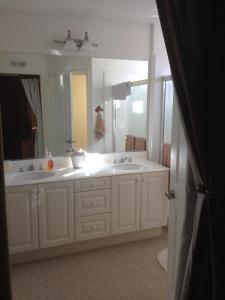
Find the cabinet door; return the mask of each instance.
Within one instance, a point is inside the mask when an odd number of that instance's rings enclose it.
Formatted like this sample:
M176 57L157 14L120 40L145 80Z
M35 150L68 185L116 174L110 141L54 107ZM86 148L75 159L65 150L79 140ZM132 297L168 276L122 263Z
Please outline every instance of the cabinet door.
M39 216L40 248L45 248L53 246L62 245L73 242L74 240L74 203L73 182L69 181L61 182L41 184L38 185L38 200Z
M142 187L141 208L141 229L147 229L167 225L167 203L168 201L165 195L165 192L168 191L168 171L164 172L143 173Z
M141 184L141 174L131 174L133 175L112 176L112 188L111 211L111 230L112 234L117 234L131 232L140 230L140 206Z
M6 189L7 216L8 229L9 243L10 252L11 254L34 250L38 248L38 223L37 200L37 185L30 185L28 186L11 187Z

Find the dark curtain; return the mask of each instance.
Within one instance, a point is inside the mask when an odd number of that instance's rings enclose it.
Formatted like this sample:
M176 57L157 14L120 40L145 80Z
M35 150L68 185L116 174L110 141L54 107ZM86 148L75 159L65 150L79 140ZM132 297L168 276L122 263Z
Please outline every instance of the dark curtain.
M225 145L224 141L225 125L224 73L225 37L225 3L221 1L185 0L156 0L161 24L170 63L173 80L175 87L188 145L189 156L195 180L194 185L198 194L196 207L189 200L187 215L189 214L192 221L192 226L186 222L183 229L184 234L191 232L191 241L186 243L186 251L181 251L179 274L182 281L177 280L177 287L176 300L206 300L210 299L217 300L225 299L225 178L224 174L225 160Z
M8 300L12 300L11 289L10 271L9 262L9 252L7 234L7 228L6 223L7 225L6 212L5 191L4 180L3 157L2 131L1 130L1 110L0 113L0 299Z

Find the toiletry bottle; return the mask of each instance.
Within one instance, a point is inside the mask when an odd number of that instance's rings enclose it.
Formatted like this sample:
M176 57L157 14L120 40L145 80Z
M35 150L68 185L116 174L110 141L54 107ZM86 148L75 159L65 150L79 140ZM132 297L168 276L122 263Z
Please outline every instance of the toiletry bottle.
M51 152L49 152L48 163L48 170L53 170L54 164Z
M49 154L47 147L45 150L45 164L44 168L47 170L48 170L48 166Z

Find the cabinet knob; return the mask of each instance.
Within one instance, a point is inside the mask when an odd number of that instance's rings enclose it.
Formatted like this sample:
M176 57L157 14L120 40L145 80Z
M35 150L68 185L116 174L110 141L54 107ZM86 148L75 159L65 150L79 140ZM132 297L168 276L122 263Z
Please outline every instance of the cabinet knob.
M32 195L32 197L37 197L37 189L35 188L30 190Z
M39 187L38 190L38 195L41 196L45 193L44 189Z
M97 228L97 226L95 225L94 226L93 224L92 229L94 232Z

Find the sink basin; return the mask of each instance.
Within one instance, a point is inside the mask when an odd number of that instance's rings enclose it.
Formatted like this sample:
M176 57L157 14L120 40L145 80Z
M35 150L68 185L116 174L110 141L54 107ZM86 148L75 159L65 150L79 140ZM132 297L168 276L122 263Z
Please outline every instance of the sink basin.
M144 166L140 164L132 163L118 163L120 164L116 164L113 166L113 170L131 170L129 171L136 170L144 170Z
M13 179L18 180L38 180L47 178L51 177L55 175L55 172L39 171L29 171L31 172L27 172L21 173L19 174L14 176Z

